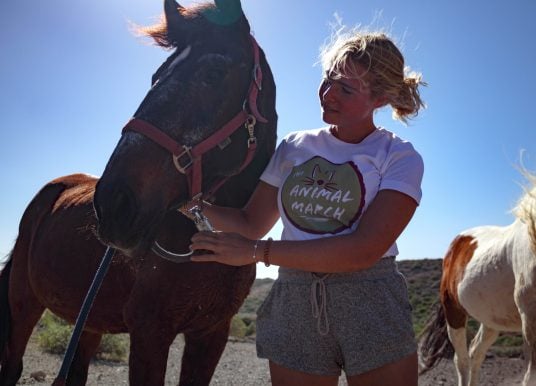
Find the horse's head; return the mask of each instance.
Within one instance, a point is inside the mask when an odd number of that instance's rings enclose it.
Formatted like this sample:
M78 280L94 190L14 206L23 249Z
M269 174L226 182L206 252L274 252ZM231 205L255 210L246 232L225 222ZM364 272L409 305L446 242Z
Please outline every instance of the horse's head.
M99 223L98 232L101 240L131 255L138 255L146 252L160 231L167 212L196 195L206 194L220 185L222 180L243 171L257 178L275 144L275 129L277 117L275 111L275 85L265 57L250 34L250 27L242 11L239 0L216 0L216 4L206 4L188 8L181 7L173 0L165 0L165 19L160 25L144 29L158 44L175 50L153 75L151 88L131 120L126 126L97 186L94 202ZM246 166L252 153L248 155L248 147L257 149L254 162ZM252 186L242 186L247 191L251 192Z

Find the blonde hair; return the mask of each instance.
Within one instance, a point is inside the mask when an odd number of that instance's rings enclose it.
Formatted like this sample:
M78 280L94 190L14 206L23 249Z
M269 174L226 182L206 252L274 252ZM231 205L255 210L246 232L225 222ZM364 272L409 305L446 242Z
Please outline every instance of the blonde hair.
M330 77L339 78L343 77L359 79L365 82L371 90L372 96L385 98L386 103L393 108L393 118L406 123L408 118L415 117L421 108L426 107L420 96L419 85L426 85L420 73L413 72L405 65L403 55L391 39L384 32L366 32L355 29L348 32L340 29L335 31L330 42L321 49L320 59L324 72L328 73ZM364 68L366 75L361 75Z

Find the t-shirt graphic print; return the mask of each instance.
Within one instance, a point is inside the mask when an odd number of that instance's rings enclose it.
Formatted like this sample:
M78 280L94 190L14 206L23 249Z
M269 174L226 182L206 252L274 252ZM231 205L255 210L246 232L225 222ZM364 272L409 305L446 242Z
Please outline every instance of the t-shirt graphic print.
M318 234L337 233L351 227L361 214L365 203L365 188L362 175L357 166L351 161L340 164L335 164L319 156L315 156L301 164L294 166L283 184L281 191L281 202L286 216L293 225L304 232Z

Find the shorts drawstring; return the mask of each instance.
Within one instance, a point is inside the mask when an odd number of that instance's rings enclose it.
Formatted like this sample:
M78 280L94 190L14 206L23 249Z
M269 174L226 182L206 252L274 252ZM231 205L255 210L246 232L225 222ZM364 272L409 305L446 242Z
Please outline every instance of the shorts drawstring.
M311 286L311 299L312 313L314 318L317 319L317 329L320 335L324 336L328 334L329 330L329 322L327 314L327 309L326 288L324 280L330 275L325 273L323 276L319 277L313 274L312 273L313 280Z

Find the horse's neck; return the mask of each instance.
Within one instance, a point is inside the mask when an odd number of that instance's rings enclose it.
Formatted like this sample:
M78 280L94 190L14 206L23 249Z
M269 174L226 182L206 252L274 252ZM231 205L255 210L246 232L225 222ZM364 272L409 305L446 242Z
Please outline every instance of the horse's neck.
M481 257L494 260L509 261L509 264L528 267L526 264L536 267L536 232L534 228L517 218L514 222L507 226L484 226L475 228L467 232L474 236L478 245L478 249L481 253Z
M536 260L536 225L533 218L529 220L531 221L518 219L512 224L513 230L513 236L519 250L525 249L526 253L531 255L531 259Z

